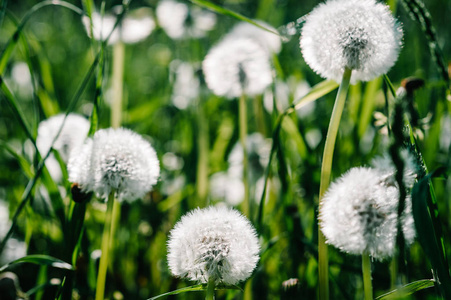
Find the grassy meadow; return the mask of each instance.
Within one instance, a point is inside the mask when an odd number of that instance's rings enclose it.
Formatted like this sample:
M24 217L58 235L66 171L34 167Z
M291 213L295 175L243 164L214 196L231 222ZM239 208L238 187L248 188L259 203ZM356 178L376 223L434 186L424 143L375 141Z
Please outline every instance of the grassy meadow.
M184 16L175 9L158 13L162 0L101 1L95 0L40 1L34 0L1 0L0 8L0 299L95 299L104 225L111 216L111 226L104 299L150 299L161 294L195 285L198 290L166 296L159 299L204 299L206 286L172 275L168 266L167 247L169 232L187 211L212 205L232 207L242 212L255 227L260 245L260 259L250 278L233 286L216 290L216 299L323 299L318 271L318 214L321 168L329 123L339 83L321 78L304 61L298 42L304 18L320 2L311 0L179 0L189 12ZM423 166L410 193L417 238L406 247L402 238L397 240L395 257L370 262L374 299L451 299L451 277L447 258L451 258L451 180L446 176L451 167L451 92L450 88L451 30L450 24L451 0L388 0L387 4L403 29L402 47L398 59L389 72L368 82L357 82L349 87L333 154L331 180L338 178L352 167L369 166L373 158L387 153L396 163L401 146L411 149ZM161 167L159 180L152 190L136 201L116 201L114 213L109 217L105 198L77 190L68 178L67 161L62 151L37 151L38 124L57 114L79 113L89 121L89 137L100 129L123 126L139 134L155 148ZM263 21L275 29L262 25L282 40L280 52L269 54L272 82L260 93L238 97L217 96L207 85L201 63L211 49L240 21L255 24L253 20ZM362 258L328 245L329 299L366 299L362 274ZM85 27L95 14L115 16L109 32L102 32L105 39L114 27L123 27L122 37L109 36L109 42L96 40L94 28ZM126 31L125 18L144 15L149 19L149 33L138 41L128 41L127 37L136 33L137 27ZM5 298L11 287L5 283L12 273L16 274L20 289L16 298ZM57 164L58 178L43 161L51 159ZM395 94L400 88L407 91L407 97ZM247 147L243 152L243 129ZM208 24L201 24L201 13Z

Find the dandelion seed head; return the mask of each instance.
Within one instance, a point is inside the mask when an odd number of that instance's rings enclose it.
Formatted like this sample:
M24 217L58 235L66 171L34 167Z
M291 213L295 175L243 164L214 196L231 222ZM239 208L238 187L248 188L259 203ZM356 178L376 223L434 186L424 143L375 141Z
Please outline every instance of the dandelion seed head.
M225 39L210 50L203 62L203 70L207 85L216 95L231 98L239 97L244 94L251 96L261 94L272 81L272 73L267 52L261 46L251 39L240 38L235 40Z
M402 43L402 29L392 15L388 7L373 0L330 0L317 6L307 17L301 33L300 45L304 59L311 68L322 77L340 82L345 68L353 69L351 82L362 81L368 81L387 72L393 66L397 59Z
M181 2L170 0L159 1L156 11L156 13L159 24L170 38L175 39L200 38L205 37L207 33L213 29L216 23L216 15L213 13L196 6L189 6L186 4Z
M139 135L130 130L121 128L117 129L111 128L97 131L93 137L87 140L83 146L79 148L76 154L71 157L68 167L69 173L69 180L78 184L84 192L94 192L100 197L106 197L115 189L119 200L127 200L131 201L142 197L151 190L158 180L160 171L159 162L155 151L148 142Z
M173 71L174 80L173 83L173 87L172 102L177 108L182 109L186 109L199 95L200 81L196 74L196 70L194 64L189 63L176 60L172 62L170 66Z
M254 40L270 53L280 53L282 45L281 40L279 36L273 33L271 33L265 30L247 22L241 22L236 25L233 28L226 36L227 39L248 38ZM262 21L255 21L260 25L275 32L278 32L275 28L266 23Z
M407 189L411 189L416 181L417 175L420 170L420 166L415 162L415 159L411 153L407 149L403 149L400 153L401 158L404 163L403 177L403 181ZM393 180L393 184L395 184L395 180L394 178L396 171L393 161L391 157L388 153L383 154L385 155L375 157L371 162L371 166L387 176Z
M151 16L148 8L140 8L130 12L127 16L125 16L115 29L114 26L117 21L117 16L110 14L101 15L97 12L93 12L90 21L89 17L85 16L82 19L84 26L89 37L91 37L91 21L92 19L92 32L93 36L96 40L103 41L111 34L108 43L111 45L121 41L128 44L133 44L143 40L149 36L155 27L155 22ZM113 29L114 27L114 31L112 34Z
M228 205L235 206L240 204L244 199L245 190L243 182L240 176L234 176L226 172L217 172L211 176L210 181L210 193L213 199L220 199L225 201Z
M116 22L116 17L110 14L106 14L102 16L97 12L93 12L91 16L92 21L92 25L91 24L91 20L86 16L82 16L82 21L85 27L88 36L92 38L91 33L91 26L92 26L92 33L93 37L97 40L102 41L106 40L112 31ZM118 42L120 38L119 32L116 28L109 38L108 43L110 44L114 44Z
M271 149L271 139L266 138L260 133L256 132L251 134L247 136L246 141L246 147L249 164L252 177L256 178L261 176L268 163ZM228 157L229 169L229 174L234 177L242 179L243 169L243 158L244 154L243 149L241 143L236 143L232 149Z
M202 283L206 283L211 279L218 283L232 285L247 279L255 268L259 258L259 245L255 230L249 221L237 211L223 207L210 207L203 209L197 209L186 214L175 226L170 233L168 244L168 263L173 276L184 277Z
M326 238L326 242L345 252L358 255L368 252L375 258L381 260L393 256L395 250L397 226L397 209L399 198L399 189L386 181L387 176L372 168L356 167L351 169L332 184L321 201L319 217L321 229ZM407 196L405 209L401 219L404 236L407 244L411 244L415 236L411 206L411 199Z
M41 122L38 127L38 134L36 140L36 144L41 156L46 155L49 150L63 123L64 125L53 145L53 149L57 150L64 162L68 162L71 151L76 148L82 145L88 133L90 126L89 121L84 117L74 113L72 113L67 116L65 122L64 119L66 114L59 114L49 118ZM53 153L46 159L46 165L53 179L57 181L60 181L62 177L62 172L59 164Z

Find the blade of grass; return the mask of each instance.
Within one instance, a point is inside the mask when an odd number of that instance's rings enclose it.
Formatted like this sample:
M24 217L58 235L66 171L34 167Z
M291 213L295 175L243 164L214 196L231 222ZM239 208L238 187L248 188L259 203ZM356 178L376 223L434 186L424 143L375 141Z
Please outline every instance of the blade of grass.
M182 293L198 291L203 291L207 289L207 285L205 284L197 284L199 285L195 285L187 287L186 287L169 292L160 295L147 299L148 300L154 300L159 298L168 296L173 295L177 295ZM236 286L230 286L216 285L215 290L233 289L238 290L242 290L242 289Z
M2 26L5 14L6 14L6 12L8 0L3 0L2 2L1 0L0 13L0 27Z
M358 134L359 138L362 138L371 120L374 109L376 94L380 87L383 79L379 77L367 83L364 94L362 104L359 121L358 128Z
M277 118L273 132L272 137L272 146L270 151L268 164L265 173L265 177L261 199L260 204L258 210L257 221L256 223L258 232L261 232L262 226L262 221L263 215L266 196L267 187L268 179L270 175L271 166L273 157L279 143L280 131L284 117L298 109L300 109L305 105L316 100L321 97L336 89L339 85L335 82L330 80L326 80L317 84L303 97L297 101L291 106L282 114Z
M33 295L42 290L48 287L52 287L59 286L61 283L62 282L58 279L57 281L52 279L51 279L45 283L37 285L26 292L25 294L28 300L32 295Z
M18 259L11 262L5 265L0 268L0 272L2 272L8 268L14 265L22 263L30 263L40 265L45 265L50 266L56 268L68 270L74 270L73 266L59 259L46 255L30 255Z
M442 51L437 40L435 28L432 24L432 19L430 14L424 3L420 0L401 0L405 8L409 11L412 18L421 24L421 28L429 42L428 45L433 58L439 72L444 81L447 83L447 89L449 89L450 78L449 77L448 71Z
M268 32L278 35L280 35L279 32L270 29L265 27L265 26L259 24L253 20L231 10L217 5L209 1L203 0L190 0L190 2L202 7L223 15L232 17L238 19L238 20L246 22L258 27Z
M445 299L451 299L451 279L449 271L449 267L444 257L445 255L439 241L442 239L437 234L432 221L431 216L434 212L430 210L428 204L430 195L430 179L434 177L439 176L444 172L444 168L441 168L427 175L414 186L412 190L412 210L416 229L419 241L432 266L433 270L434 276L438 277L435 282Z
M45 167L45 161L50 155L53 145L59 136L64 125L66 118L64 118L60 128L53 141L49 150L40 162L34 177L27 185L23 193L18 207L13 217L11 226L7 234L2 241L0 245L0 253L2 253L7 241L12 234L17 222L18 217L28 201L31 195L33 189L38 179L44 171L44 181L49 189L49 191L57 191L58 189ZM100 54L99 52L87 73L87 74L81 83L69 105L66 116L73 111L85 89L90 79L96 68L100 58ZM63 225L64 223L64 213L61 199L59 198L52 197L52 204L56 204L54 209ZM12 104L17 104L9 89L5 89L5 91L9 97ZM35 138L30 134L30 140L35 143ZM7 87L2 80L2 88ZM21 117L23 122L26 119ZM26 131L29 127L24 127ZM53 203L56 199L57 202ZM17 110L19 114L21 112Z
M0 55L0 74L3 74L9 60L15 47L16 46L20 36L20 34L27 23L34 14L41 9L48 6L59 6L67 8L71 10L80 15L84 14L82 10L74 5L64 1L54 0L49 0L47 1L43 1L35 5L29 9L22 19L13 35L8 41L4 49Z
M25 174L28 178L32 178L34 175L32 171L32 167L30 163L23 156L19 154L11 147L6 143L5 142L0 140L0 148L4 148L7 152L15 158L21 167L21 168Z
M394 290L382 295L375 298L375 300L380 300L401 299L405 299L406 296L413 294L418 291L429 288L433 286L434 286L435 282L433 279L422 279L424 280L419 280L405 285L398 289Z
M32 142L36 149L36 143L33 135L29 125L26 120L27 120L17 101L8 87L4 81L2 77L0 77L0 88L2 91L5 97L4 98L11 109L13 113L19 122L21 126L25 132L27 136Z

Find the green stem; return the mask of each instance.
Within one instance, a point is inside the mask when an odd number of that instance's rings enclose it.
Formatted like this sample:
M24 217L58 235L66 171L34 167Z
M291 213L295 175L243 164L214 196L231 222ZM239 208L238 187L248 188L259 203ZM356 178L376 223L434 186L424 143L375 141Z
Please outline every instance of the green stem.
M364 294L364 299L367 300L372 300L373 298L372 280L371 275L371 262L369 254L365 251L362 255L362 272L363 276Z
M109 266L111 267L114 260L114 253L110 251L112 249L113 249L114 244L114 240L112 237L116 236L116 232L119 226L121 214L121 205L119 201L114 201L111 218L110 239L109 244Z
M332 113L326 138L321 170L320 187L319 198L321 207L321 200L327 189L330 182L332 165L334 148L342 113L343 111L348 89L352 71L351 69L345 68L342 80L336 98ZM328 260L328 251L327 246L325 243L325 238L319 227L318 230L318 251L319 259L318 257L319 285L319 300L325 300L329 299L329 283Z
M125 44L119 41L114 45L113 52L113 69L112 80L113 96L111 108L111 125L114 129L120 127L122 119L122 109L123 87L124 67L125 49Z
M266 132L265 121L263 106L263 101L262 96L255 96L254 99L254 106L253 104L254 109L254 113L256 121L256 125L259 132L264 136L266 136Z
M198 156L197 171L196 182L198 198L198 205L202 207L207 205L208 183L209 152L208 125L204 112L202 103L202 99L200 99L198 105L198 149L199 147Z
M215 299L214 295L215 287L215 281L211 279L210 279L207 284L207 287L206 300L213 300Z
M106 215L103 234L102 238L101 251L101 255L97 280L96 287L96 293L95 300L104 300L105 287L108 264L109 245L110 243L109 241L111 237L111 223L115 199L114 198L115 191L112 191L108 198Z
M242 146L243 150L243 182L245 190L244 199L242 205L242 212L245 216L250 217L249 189L248 168L248 157L246 141L247 135L247 109L246 96L243 94L239 99L239 134L240 142Z

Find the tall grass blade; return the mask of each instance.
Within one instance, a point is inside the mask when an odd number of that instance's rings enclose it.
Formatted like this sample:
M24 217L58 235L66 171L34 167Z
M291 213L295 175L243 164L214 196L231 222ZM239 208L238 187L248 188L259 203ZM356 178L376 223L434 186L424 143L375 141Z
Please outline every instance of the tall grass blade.
M30 263L39 265L43 265L50 266L56 268L68 270L74 270L73 266L59 259L46 255L30 255L18 259L11 262L5 265L0 268L0 272L2 272L8 268L14 265L22 263Z
M407 11L409 11L412 18L413 19L420 23L422 29L425 35L429 42L428 45L432 56L439 72L444 81L447 83L447 88L449 89L450 80L447 68L444 57L437 40L435 28L432 24L431 16L423 1L419 0L401 0Z
M266 168L265 175L265 179L262 194L258 211L257 220L257 230L261 230L266 196L268 177L269 179L273 155L276 151L278 143L279 145L280 132L282 125L283 119L289 114L309 103L314 101L321 97L338 88L339 84L334 81L330 80L326 80L317 84L303 97L287 109L284 113L280 115L276 121L275 127L273 131L272 138L272 146L270 151L268 164Z
M193 3L197 5L213 11L220 14L238 19L238 20L246 22L258 27L268 32L278 35L280 35L280 33L278 32L265 27L259 24L253 20L229 9L219 6L209 1L203 0L189 0Z
M8 87L4 81L2 77L0 77L0 88L3 93L4 97L7 102L8 105L11 109L13 113L16 117L27 136L32 142L36 148L36 144L34 136L23 112L18 103L18 102L13 95L11 91Z
M2 0L0 6L0 27L2 26L3 22L6 12L8 0Z
M32 288L25 293L25 294L27 297L27 299L38 292L39 292L48 287L53 287L58 286L62 283L58 280L58 281L49 280L48 282L41 284L38 285Z
M435 282L433 279L422 279L424 280L420 280L413 282L412 282L403 286L398 289L394 290L382 295L375 298L375 300L383 300L400 299L404 299L408 296L413 294L418 291L429 288L433 286L434 286Z
M451 299L451 279L449 271L449 267L445 258L445 254L440 244L441 237L439 236L434 228L431 216L434 212L428 204L430 195L430 179L442 175L444 171L444 168L440 168L424 177L413 187L412 194L412 208L418 239L432 266L434 276L436 280L435 282L445 299Z
M41 9L48 6L59 6L64 7L75 12L80 15L84 14L82 10L74 5L70 3L64 1L54 0L47 0L39 3L30 8L22 19L13 35L8 41L4 49L0 55L0 74L4 74L3 73L19 39L20 34L27 23L34 14Z
M183 293L197 291L203 291L207 289L207 285L205 284L197 284L199 285L195 285L183 288L173 291L166 293L147 299L148 300L154 300L159 298L168 296L173 295L177 295ZM242 290L242 289L236 286L229 286L217 285L214 290L233 289L238 290Z
M13 148L3 141L0 140L0 148L4 148L9 154L15 158L21 167L22 170L29 179L33 177L34 175L32 171L32 167L30 163L26 160L26 158L16 152Z

